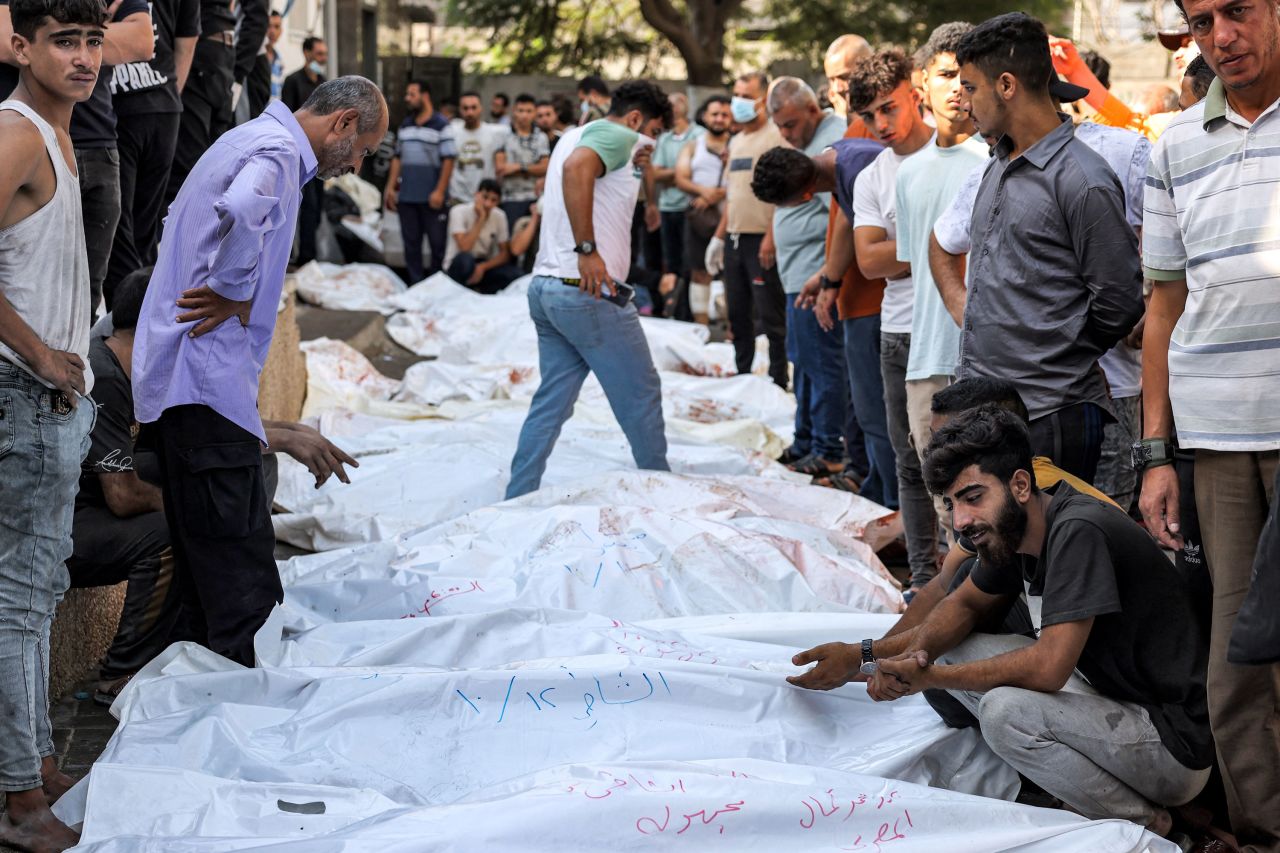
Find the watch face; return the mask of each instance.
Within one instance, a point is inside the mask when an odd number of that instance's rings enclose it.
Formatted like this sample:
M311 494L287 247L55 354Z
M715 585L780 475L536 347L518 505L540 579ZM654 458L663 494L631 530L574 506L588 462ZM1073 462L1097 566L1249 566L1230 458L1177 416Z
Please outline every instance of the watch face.
M870 661L865 663L861 664L860 669L861 673L868 676L874 675L878 670L878 665L876 661Z
M1131 464L1135 471L1141 471L1151 459L1151 450L1149 446L1142 444L1137 444L1132 446L1131 451Z

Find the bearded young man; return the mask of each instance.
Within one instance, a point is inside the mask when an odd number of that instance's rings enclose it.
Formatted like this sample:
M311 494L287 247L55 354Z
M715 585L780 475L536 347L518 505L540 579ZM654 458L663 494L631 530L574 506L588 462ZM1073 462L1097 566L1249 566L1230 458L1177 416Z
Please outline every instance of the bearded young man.
M1195 614L1188 582L1145 531L1118 508L1081 493L1064 480L1048 491L1037 488L1028 429L1014 413L990 404L962 414L938 430L925 455L925 480L953 514L955 529L975 545L980 557L970 576L916 628L907 653L879 660L867 692L875 700L892 700L930 688L946 690L978 717L985 741L1010 765L1085 817L1128 819L1165 836L1173 824L1167 808L1188 802L1204 788L1213 760L1204 682L1207 641ZM1003 611L1025 589L1042 600L1036 637L976 633L974 626L992 613Z

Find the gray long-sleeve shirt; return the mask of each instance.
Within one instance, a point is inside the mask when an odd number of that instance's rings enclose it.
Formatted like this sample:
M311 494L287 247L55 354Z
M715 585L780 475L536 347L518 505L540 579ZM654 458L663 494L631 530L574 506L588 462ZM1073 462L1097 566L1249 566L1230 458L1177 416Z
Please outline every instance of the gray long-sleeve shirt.
M980 184L971 224L972 245L958 375L1004 378L1017 384L1033 420L1082 402L1093 402L1110 411L1107 388L1097 359L1134 327L1143 310L1140 257L1135 232L1126 220L1123 188L1106 161L1075 136L1071 121L1063 115L1063 123L1012 161L1008 157L1012 143L1006 138L999 143Z

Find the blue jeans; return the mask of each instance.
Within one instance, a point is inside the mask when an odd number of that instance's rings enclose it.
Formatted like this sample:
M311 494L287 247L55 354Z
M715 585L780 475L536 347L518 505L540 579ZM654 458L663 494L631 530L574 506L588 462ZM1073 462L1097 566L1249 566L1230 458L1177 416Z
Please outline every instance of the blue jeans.
M861 488L861 495L891 509L897 509L899 504L895 453L888 429L883 378L881 373L880 316L876 315L843 320L844 352L851 404L864 437L869 467L869 472Z
M788 358L793 363L793 380L797 406L793 447L795 452L802 455L812 453L829 460L840 460L844 455L843 436L846 425L849 400L843 345L843 331L838 325L829 333L821 328L813 311L794 307L794 295L788 294L786 299L787 325L786 341Z
M642 469L669 471L660 383L634 304L621 308L605 299L596 300L557 278L536 275L528 288L528 302L538 335L541 381L524 423L512 463L512 477L506 493L507 500L538 490L547 462L564 423L571 415L581 387L589 372L595 373L629 442L636 465Z
M24 791L41 786L40 761L54 752L48 709L49 641L55 607L70 584L65 562L72 554L73 509L79 483L80 465L89 448L89 438L97 407L87 397L72 411L60 412L60 396L8 362L0 360L0 531L0 791Z
M416 283L441 269L446 248L448 207L434 208L427 203L400 202L397 208L402 235L404 259L411 283ZM430 267L424 267L422 244L425 235L430 251Z

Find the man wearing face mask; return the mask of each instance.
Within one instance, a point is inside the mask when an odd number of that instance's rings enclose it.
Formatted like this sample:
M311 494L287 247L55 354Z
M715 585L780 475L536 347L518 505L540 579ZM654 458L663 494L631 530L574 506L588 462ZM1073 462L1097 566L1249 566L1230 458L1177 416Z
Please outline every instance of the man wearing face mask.
M610 93L607 85L599 75L591 74L579 81L577 88L577 94L580 106L580 113L579 124L584 125L604 117L610 111Z
M328 56L326 43L322 39L312 36L303 40L304 66L286 77L282 87L281 100L292 111L296 112L325 80L324 72ZM304 187L301 207L298 219L299 236L296 263L302 265L316 258L316 232L320 225L324 190L322 182L314 181Z
M776 265L776 253L773 235L773 206L760 201L750 187L757 159L766 152L785 143L776 125L768 119L765 102L769 81L764 71L744 74L734 82L731 115L742 131L729 141L725 212L705 254L706 269L712 276L722 273L738 374L750 374L755 352L755 324L752 313L758 316L769 342L770 376L779 387L788 387L785 295Z
M262 449L267 437L257 408L258 380L270 346L303 186L313 178L326 179L357 171L365 157L376 151L388 128L387 105L376 85L362 77L344 77L319 85L300 110L291 113L283 102L272 102L260 117L225 133L199 160L170 209L153 276L136 327L132 378L136 421L142 425L141 444L158 452L164 504L177 564L177 572L190 638L243 665L254 664L252 637L283 594L273 557L274 538L263 478Z

